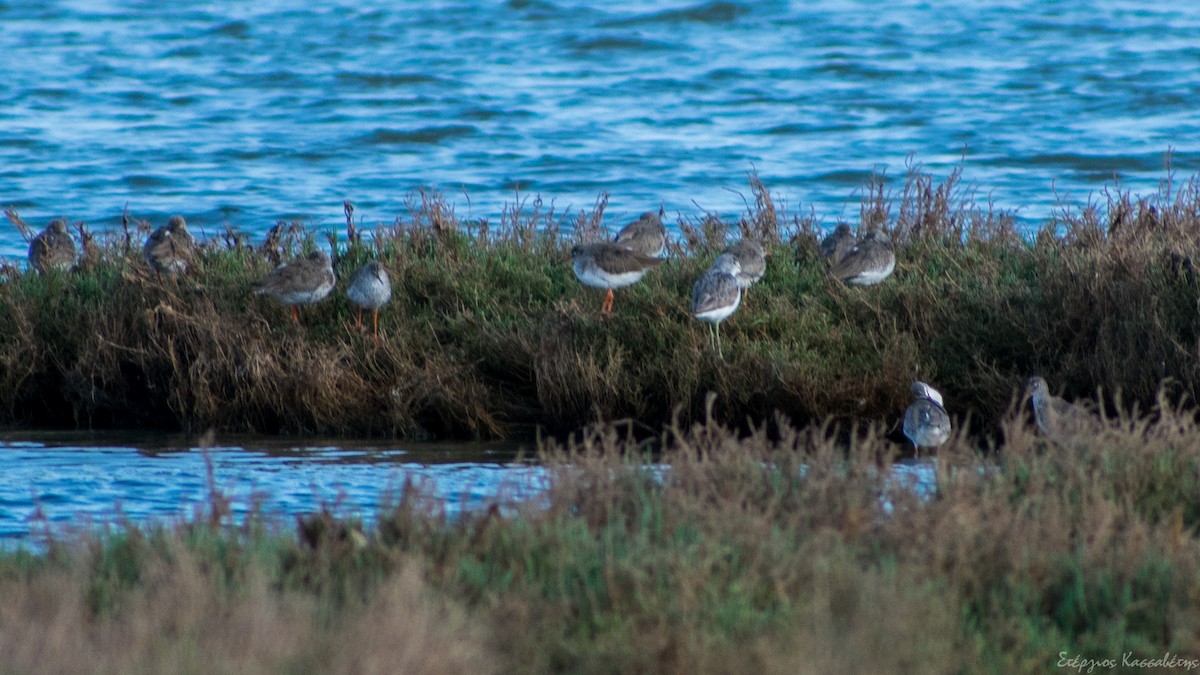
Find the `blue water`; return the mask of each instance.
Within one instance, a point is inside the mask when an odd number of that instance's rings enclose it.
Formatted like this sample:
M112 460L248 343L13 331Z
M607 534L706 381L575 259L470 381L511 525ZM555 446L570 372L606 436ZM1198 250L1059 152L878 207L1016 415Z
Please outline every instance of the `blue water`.
M346 442L293 444L261 438L201 450L181 440L163 440L107 435L16 433L0 440L0 547L41 542L46 531L64 535L116 523L172 523L207 513L213 487L229 498L232 516L238 521L254 510L274 520L327 508L340 515L372 521L382 509L397 503L409 482L449 517L489 505L513 506L535 499L546 490L547 471L519 460L515 449L475 444L406 444L402 446Z
M1039 0L1027 2L595 2L542 1L413 3L364 0L169 2L0 0L0 205L14 207L37 228L59 214L103 228L118 224L122 211L159 223L175 212L209 235L227 226L259 236L278 219L300 219L318 228L342 223L342 200L353 200L365 224L387 223L406 212L406 196L423 185L445 192L459 217L498 220L503 206L537 194L561 213L590 208L602 192L610 195L608 222L615 224L661 203L674 216L740 213L748 196L745 173L754 168L792 214L814 214L825 225L856 219L863 181L874 170L899 179L909 156L938 177L960 164L979 201L1018 212L1024 224L1038 223L1062 202L1079 205L1109 184L1146 195L1158 188L1169 149L1179 175L1200 171L1200 3L1105 0ZM14 228L0 225L0 255L24 256L25 246Z
M200 449L179 438L158 439L115 433L96 435L74 432L8 432L0 437L0 550L16 548L40 549L50 536L66 537L119 524L171 524L204 517L210 507L213 487L228 499L233 522L242 522L250 512L264 515L269 521L288 523L291 517L327 509L340 516L360 518L369 528L381 512L397 504L407 489L417 488L431 510L451 517L496 505L506 514L521 506L539 507L553 477L545 468L522 459L518 448L490 444L420 443L384 444L350 441L293 443L257 437ZM929 497L935 489L935 464L924 461L895 464L880 501L884 513L891 513L891 495L898 489ZM651 469L660 480L669 477L670 466L657 465Z

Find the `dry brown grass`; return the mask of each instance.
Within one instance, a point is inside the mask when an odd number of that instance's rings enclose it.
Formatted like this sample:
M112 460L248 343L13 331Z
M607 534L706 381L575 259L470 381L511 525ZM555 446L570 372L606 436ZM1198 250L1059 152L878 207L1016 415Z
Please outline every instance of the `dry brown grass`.
M415 562L403 565L350 615L330 619L315 598L298 592L281 592L270 568L259 561L220 561L171 537L135 543L136 576L112 603L99 610L94 606L98 570L106 565L100 550L28 575L0 578L0 650L3 672L24 674L51 673L488 673L497 669L486 648L488 634L476 623L468 624L462 609L432 593Z
M207 243L199 271L185 279L160 282L146 271L137 251L148 227L139 221L94 242L94 258L76 273L38 276L7 268L0 294L0 421L43 426L140 427L360 435L496 437L530 434L537 426L559 436L594 422L634 419L648 434L677 413L685 420L702 419L707 393L718 394L717 418L744 428L782 413L799 426L832 418L844 423L897 419L907 403L909 382L922 378L944 391L950 412L982 438L995 435L1011 399L1030 375L1040 374L1069 398L1116 394L1149 407L1161 383L1169 381L1179 394L1200 400L1200 310L1194 260L1200 253L1200 193L1195 179L1144 198L1110 192L1105 203L1064 209L1030 241L1018 236L1014 214L978 202L957 171L939 182L915 164L897 192L880 176L866 187L859 227L884 227L897 242L899 261L893 278L872 289L850 289L828 278L816 252L819 223L788 211L753 174L745 213L734 223L711 214L681 217L671 260L637 285L618 291L613 321L598 320L599 294L574 280L565 250L575 241L605 236L605 196L588 212L561 214L537 200L520 199L504 211L496 228L483 219L462 222L440 194L414 193L408 215L370 231L348 211L346 237L326 232L341 280L371 258L381 258L395 283L394 300L380 316L386 342L377 348L352 328L354 310L340 289L328 301L304 308L302 326L291 325L284 307L249 295L250 284L276 263L318 243L297 223L279 223L257 249L232 232ZM727 350L720 360L685 306L692 284L727 242L738 235L762 238L772 254L767 274L723 328Z
M514 516L495 508L448 520L440 504L413 486L369 528L325 511L302 519L295 537L253 518L234 525L226 503L215 493L211 513L167 529L116 528L103 535L53 542L46 556L0 555L0 647L12 672L377 672L402 663L406 671L603 672L1047 672L1064 651L1093 658L1200 654L1200 435L1194 414L1160 390L1155 406L1141 413L1119 406L1097 435L1061 443L1046 442L1014 411L1003 420L1004 445L981 452L961 431L939 450L936 491L923 495L894 483L893 446L881 425L793 427L781 419L740 434L708 415L702 422L675 421L648 443L626 425L596 425L562 443L548 441L539 454L551 477L545 500L520 506Z

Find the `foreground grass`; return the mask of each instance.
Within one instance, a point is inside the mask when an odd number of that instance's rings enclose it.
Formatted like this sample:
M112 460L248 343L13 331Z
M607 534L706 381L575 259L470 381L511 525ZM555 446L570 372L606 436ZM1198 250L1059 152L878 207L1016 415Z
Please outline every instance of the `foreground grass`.
M643 446L611 426L597 427L565 446L547 445L541 454L552 475L547 502L507 516L495 509L449 521L413 487L370 528L325 512L301 519L295 531L258 517L234 525L221 494L214 494L209 513L170 527L119 527L102 534L55 539L45 554L0 554L0 669L13 673L712 672L821 673L845 672L1040 673L1054 670L1062 652L1087 659L1200 658L1200 430L1191 414L1164 403L1147 416L1119 415L1098 436L1072 445L1045 444L1018 417L1004 421L1006 446L984 457L957 435L940 453L938 493L925 500L890 483L890 448L876 427L862 428L845 445L831 428L781 426L777 439L759 431L741 436L715 422L663 429L660 456L671 468L651 471Z
M529 435L538 427L559 435L596 421L635 420L647 434L677 414L684 422L702 418L706 394L718 393L716 417L731 425L770 420L777 410L799 425L829 418L845 421L898 420L908 402L910 381L922 378L943 391L951 414L990 435L1029 375L1040 374L1069 398L1117 393L1146 408L1163 382L1200 401L1200 314L1194 267L1200 223L1200 191L1195 180L1144 198L1115 193L1105 203L1066 208L1032 239L1019 237L1009 214L976 206L954 175L941 184L915 170L899 195L872 186L863 202L860 229L884 226L896 241L899 260L894 277L877 287L853 290L828 279L816 254L817 224L777 210L766 187L752 178L755 203L737 224L706 217L681 219L672 258L637 285L617 292L615 318L599 321L600 293L575 281L566 252L574 241L601 236L604 205L569 218L523 202L504 214L499 225L460 222L437 195L421 195L408 216L364 238L356 222L318 242L311 233L281 223L258 248L229 232L209 241L198 270L184 279L160 281L147 272L138 252L147 226L88 240L84 261L76 272L39 276L9 266L0 281L0 423L46 426L128 427L354 435L497 437ZM709 349L704 326L690 317L687 304L692 284L729 238L762 238L771 254L766 276L722 329L727 342L723 361ZM293 326L284 307L250 293L251 284L279 261L315 245L334 248L339 287L331 299L302 310L302 326ZM379 347L352 327L353 308L344 295L345 279L371 257L384 260L395 285L394 299L380 318L387 341Z

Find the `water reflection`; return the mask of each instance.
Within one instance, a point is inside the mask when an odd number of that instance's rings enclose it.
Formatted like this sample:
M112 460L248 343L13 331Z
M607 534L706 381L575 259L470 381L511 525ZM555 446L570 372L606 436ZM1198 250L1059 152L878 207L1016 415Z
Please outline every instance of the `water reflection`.
M544 490L545 470L522 460L519 447L496 444L407 443L399 445L345 441L306 441L301 444L261 439L223 439L218 445L201 451L180 438L104 435L42 434L34 437L26 432L20 439L0 437L0 461L5 466L0 485L0 540L12 544L48 528L58 531L119 521L143 522L184 517L204 508L210 496L210 466L213 485L231 498L234 517L243 517L254 508L272 516L311 512L327 505L340 514L358 516L369 522L382 507L396 502L407 480L413 482L429 495L444 500L447 516L488 504L529 500Z
M137 435L22 432L0 438L0 547L38 546L46 531L61 533L119 522L167 522L204 512L213 485L231 500L231 509L237 520L256 510L272 518L313 512L327 506L339 515L360 517L369 525L382 509L397 502L406 484L417 485L425 495L440 501L448 517L494 504L509 505L537 500L548 489L549 471L527 459L528 451L515 444L383 442L310 439L302 443L257 437L222 437L216 446L202 450L182 437ZM925 499L934 493L934 464L924 461L896 464L880 498L883 510L890 514L894 492L903 489ZM661 481L669 475L669 466L654 466L653 473Z

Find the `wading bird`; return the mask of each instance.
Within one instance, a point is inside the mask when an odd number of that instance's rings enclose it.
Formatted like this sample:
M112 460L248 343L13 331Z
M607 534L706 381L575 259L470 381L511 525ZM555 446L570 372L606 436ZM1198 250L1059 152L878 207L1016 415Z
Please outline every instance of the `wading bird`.
M848 285L857 286L874 285L886 279L894 270L896 259L892 242L885 233L873 229L860 241L839 261L830 268L830 274Z
M827 261L831 265L839 263L857 243L857 239L848 224L842 223L836 226L834 231L823 239L819 246L819 252L822 259Z
M160 280L164 273L170 276L186 273L196 253L196 245L183 217L176 215L169 218L166 225L155 230L147 239L143 247L143 255L149 266L153 269Z
M1035 416L1036 424L1042 434L1054 440L1061 440L1083 433L1093 433L1100 430L1100 420L1088 410L1049 393L1048 386L1043 377L1035 376L1028 380L1027 393L1030 397Z
M352 276L347 291L347 295L358 307L358 324L360 331L362 327L362 314L364 309L372 311L373 316L373 330L375 343L378 344L378 317L379 309L390 300L392 292L390 278L386 270L379 261L372 261L360 269Z
M662 258L666 250L666 231L661 219L661 212L644 212L639 218L619 231L613 242L647 256Z
M735 275L740 288L745 291L753 284L758 282L765 275L766 265L766 254L762 245L757 241L746 239L742 239L726 249L723 255L731 255L739 265L739 270Z
M951 432L951 424L950 419L944 407L942 396L939 392L923 382L917 381L910 386L914 399L905 412L903 423L903 433L914 444L915 454L919 458L921 447L936 447L946 442Z
M741 290L737 278L741 266L731 254L721 254L716 260L711 268L695 282L692 295L692 313L695 318L713 325L714 344L720 358L723 358L719 334L720 323L734 313L741 302Z
M625 287L637 282L652 268L662 263L663 259L646 255L632 250L614 242L601 242L591 244L574 246L571 251L575 276L587 286L606 289L606 295L601 311L601 316L611 316L613 305L613 289Z
M336 281L329 256L321 251L314 251L306 256L281 264L254 285L254 293L258 295L267 295L291 307L294 321L299 324L297 305L314 303L327 297L332 290Z
M75 244L67 230L66 221L62 219L55 219L40 233L32 239L28 251L29 266L44 274L53 269L66 270L71 268L75 263L77 256Z

